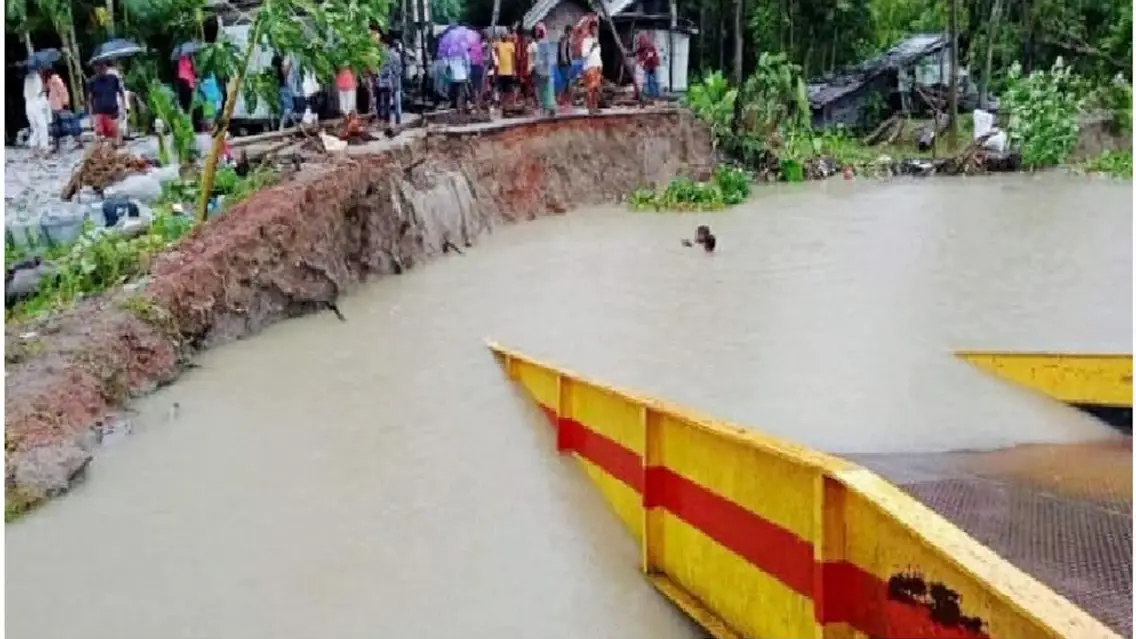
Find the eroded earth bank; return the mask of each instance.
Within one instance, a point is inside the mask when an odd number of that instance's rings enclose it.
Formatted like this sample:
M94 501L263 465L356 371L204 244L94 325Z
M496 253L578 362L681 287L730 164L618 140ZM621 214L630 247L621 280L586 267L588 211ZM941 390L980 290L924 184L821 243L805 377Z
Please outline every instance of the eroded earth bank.
M121 425L117 417L129 399L173 381L188 366L192 353L256 333L271 323L303 313L329 310L339 297L370 278L401 273L443 253L461 251L498 225L617 199L636 188L684 175L699 177L712 167L710 135L684 112L654 112L532 122L508 127L421 135L393 150L351 153L258 194L196 232L153 261L144 282L104 298L89 300L50 319L6 327L6 487L9 516L66 490L87 466L102 439Z

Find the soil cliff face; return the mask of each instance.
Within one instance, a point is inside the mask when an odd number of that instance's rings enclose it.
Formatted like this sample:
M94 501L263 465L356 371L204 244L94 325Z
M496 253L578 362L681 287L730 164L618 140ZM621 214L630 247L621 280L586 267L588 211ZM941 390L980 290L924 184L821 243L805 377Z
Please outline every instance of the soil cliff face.
M197 231L154 260L146 287L87 302L65 313L30 326L10 327L7 332L6 420L7 488L9 514L65 490L91 459L92 451L116 413L129 399L175 379L193 352L252 334L280 319L332 307L340 296L368 278L401 273L444 251L473 245L479 235L497 225L617 199L634 189L683 175L703 177L713 165L710 135L683 111L660 111L586 118L562 118L486 130L429 135L396 149L374 154L355 153L304 172L291 181L263 191Z

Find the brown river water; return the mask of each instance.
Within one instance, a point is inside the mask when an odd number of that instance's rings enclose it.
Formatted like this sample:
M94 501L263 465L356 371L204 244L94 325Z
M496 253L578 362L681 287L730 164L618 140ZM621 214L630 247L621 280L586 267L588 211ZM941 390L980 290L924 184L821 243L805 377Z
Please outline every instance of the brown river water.
M1115 437L1112 430L1085 415L984 376L949 355L955 348L1132 352L1132 184L1052 174L885 183L831 181L797 187L761 188L747 206L707 215L633 214L620 207L586 210L496 230L468 252L365 287L342 302L346 325L327 313L278 324L257 337L208 352L182 381L137 403L134 435L106 448L80 488L7 528L7 635L13 639L144 639L449 637L697 637L699 632L640 579L635 546L575 466L554 453L553 436L531 404L507 382L483 343L488 338L605 381L648 392L829 451L898 453L997 448L1025 442L1075 442ZM712 224L719 252L711 256L679 245L700 223Z

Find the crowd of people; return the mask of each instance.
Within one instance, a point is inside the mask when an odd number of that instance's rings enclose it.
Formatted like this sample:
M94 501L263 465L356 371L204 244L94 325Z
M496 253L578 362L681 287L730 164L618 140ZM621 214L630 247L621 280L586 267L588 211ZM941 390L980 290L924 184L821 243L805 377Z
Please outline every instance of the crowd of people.
M526 34L519 26L495 35L483 31L479 45L438 60L435 88L444 87L452 107L483 109L493 104L512 111L524 106L534 106L542 114L555 115L559 108L570 106L577 87L584 89L586 108L593 113L599 108L604 66L597 15L591 14L575 26L569 24L555 41L542 22ZM381 122L401 124L403 112L403 53L401 41L375 26L371 37L382 52L380 65L373 69L340 68L334 79L334 105L341 116L360 112L360 88L366 93L368 110ZM30 132L29 145L38 156L58 150L63 139L70 137L81 147L79 119L71 110L71 98L66 84L53 68L30 70L25 78L24 95ZM114 61L96 62L94 75L85 83L87 102L95 135L121 145L132 98ZM308 120L322 110L317 97L325 94L311 71L304 72L292 58L278 55L270 62L279 88L278 104L271 110L278 115L279 129ZM199 75L191 54L179 56L174 63L174 92L183 110L190 115L196 132L208 131L223 105L224 97L219 80L211 74ZM640 33L631 52L643 77L638 89L649 99L659 96L659 54L646 33Z
M478 108L493 104L508 110L526 103L549 115L555 114L558 108L570 106L577 87L584 89L586 107L591 112L598 111L603 78L603 53L600 42L598 17L592 14L576 25L568 25L555 41L543 23L537 23L527 35L521 28L510 28L497 36L483 31L480 47L473 47L459 55L453 55L440 61L441 73L438 83L448 87L449 99L453 109L469 105ZM640 89L647 98L659 97L658 71L659 54L647 33L639 33L632 53L643 79Z

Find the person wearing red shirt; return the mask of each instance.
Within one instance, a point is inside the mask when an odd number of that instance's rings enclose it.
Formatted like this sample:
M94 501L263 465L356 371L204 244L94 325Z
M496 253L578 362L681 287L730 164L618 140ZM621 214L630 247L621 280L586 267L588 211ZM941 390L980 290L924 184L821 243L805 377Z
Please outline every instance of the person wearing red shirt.
M635 53L638 63L643 70L645 80L644 93L647 98L659 98L659 92L657 73L660 61L657 49L646 32L641 32L637 39L637 44Z

